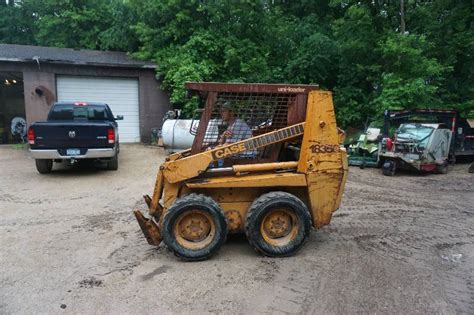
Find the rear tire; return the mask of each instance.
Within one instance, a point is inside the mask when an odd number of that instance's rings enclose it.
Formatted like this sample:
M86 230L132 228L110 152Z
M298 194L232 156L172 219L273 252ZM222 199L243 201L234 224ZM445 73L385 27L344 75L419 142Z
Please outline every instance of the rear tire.
M116 154L111 160L107 162L107 169L110 170L118 170L118 154Z
M290 256L300 249L309 236L311 228L311 216L305 204L297 197L289 193L280 191L267 193L256 199L251 205L247 213L245 223L245 233L250 244L259 252L264 255L274 257Z
M172 252L177 256L185 260L192 261L196 261L208 259L218 251L226 239L227 233L227 223L224 213L216 202L211 198L201 194L192 194L177 199L164 215L162 227L162 235L163 241Z
M39 173L42 174L46 174L52 172L53 160L47 159L35 159L36 168Z
M386 160L383 165L382 167L382 171L383 175L388 176L394 176L396 172L396 165L395 161L390 160Z

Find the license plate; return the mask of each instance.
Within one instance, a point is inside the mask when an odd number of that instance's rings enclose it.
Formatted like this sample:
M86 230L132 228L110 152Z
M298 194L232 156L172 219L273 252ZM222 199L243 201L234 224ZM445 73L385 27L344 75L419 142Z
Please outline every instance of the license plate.
M81 151L80 153L80 149L68 149L67 148L66 153L68 156L73 156L80 155Z

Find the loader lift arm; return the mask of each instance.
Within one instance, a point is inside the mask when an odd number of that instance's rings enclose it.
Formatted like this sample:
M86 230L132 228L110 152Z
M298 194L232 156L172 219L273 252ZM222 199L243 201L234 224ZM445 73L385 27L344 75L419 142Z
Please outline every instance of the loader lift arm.
M149 208L151 213L161 212L159 201L163 192L164 178L170 183L174 183L193 178L206 171L211 163L220 159L226 158L249 151L264 147L277 143L285 142L294 138L300 136L304 133L304 122L261 135L253 137L234 143L217 147L211 150L206 151L193 155L165 162L160 168L157 178L152 199L147 195L143 196ZM273 167L278 168L278 164Z
M220 159L226 158L246 152L261 148L277 143L284 142L301 135L304 133L304 126L304 122L258 136L249 138L238 142L222 146L177 160L173 161L165 162L162 170L167 182L174 183L196 177L206 170L209 166L209 164Z

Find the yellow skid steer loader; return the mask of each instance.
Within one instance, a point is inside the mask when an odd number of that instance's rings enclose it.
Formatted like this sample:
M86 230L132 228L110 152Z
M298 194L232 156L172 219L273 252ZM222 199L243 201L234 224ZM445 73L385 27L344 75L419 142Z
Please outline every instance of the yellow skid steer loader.
M332 94L312 85L202 83L191 82L186 84L188 91L200 98L203 108L198 111L190 130L195 136L192 149L170 155L159 168L152 198L144 195L149 211L150 218L146 218L138 209L133 212L149 244L157 246L163 241L176 255L186 260L204 260L215 254L225 241L228 233L245 232L249 242L258 252L268 256L287 256L296 252L308 237L311 227L318 228L328 224L341 202L348 170L346 153L342 145L344 134L336 125Z

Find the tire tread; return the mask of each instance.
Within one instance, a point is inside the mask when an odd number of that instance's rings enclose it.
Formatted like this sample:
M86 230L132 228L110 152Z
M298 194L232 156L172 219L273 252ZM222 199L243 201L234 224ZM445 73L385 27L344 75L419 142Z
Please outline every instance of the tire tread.
M168 210L164 215L163 220L163 232L167 229L164 225L171 220L170 218L175 215L174 210L186 204L198 203L207 204L214 208L218 210L222 216L221 218L216 218L221 220L223 224L223 232L216 231L216 237L220 237L220 239L216 245L208 250L207 253L204 253L198 257L191 257L172 248L171 244L166 244L173 252L176 256L184 260L191 261L197 261L209 259L212 256L219 250L223 243L225 243L227 235L227 222L224 214L222 210L216 201L210 197L203 194L192 193L185 196L178 198ZM223 233L224 235L219 235L219 233ZM162 239L165 241L165 238Z
M292 194L282 191L274 191L262 195L253 201L247 213L245 220L244 228L246 236L249 242L256 251L266 256L279 257L290 256L300 249L307 240L311 226L311 216L305 204L297 197ZM289 249L284 247L273 247L274 253L270 253L263 250L258 244L253 236L255 227L254 227L252 222L255 222L255 217L259 215L260 210L262 206L277 199L289 199L300 204L304 210L302 226L305 228L303 237L303 241L294 248Z

